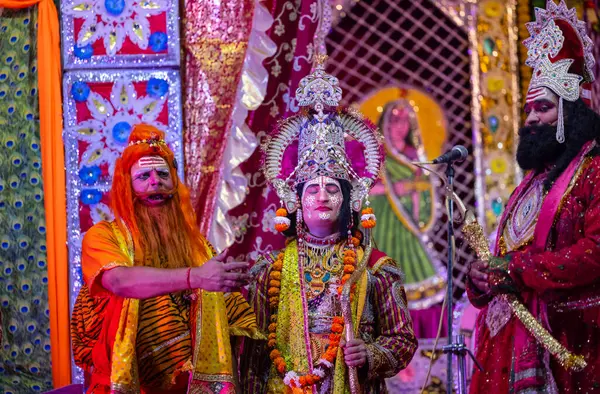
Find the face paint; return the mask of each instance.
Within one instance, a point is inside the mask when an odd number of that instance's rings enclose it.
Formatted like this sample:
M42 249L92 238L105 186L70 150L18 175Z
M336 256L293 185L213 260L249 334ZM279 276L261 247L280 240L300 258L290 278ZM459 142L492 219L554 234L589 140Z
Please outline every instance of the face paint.
M528 92L524 109L526 115L525 126L529 126L539 124L553 125L557 123L558 117L558 109L559 97L549 89L544 87L533 89Z
M333 178L321 176L305 183L303 191L302 204L304 213L303 218L310 231L313 228L319 228L328 227L331 229L331 233L335 232L343 199L340 182Z
M132 167L130 172L132 183L132 187L137 198L146 205L151 206L155 206L160 205L172 196L174 185L170 169L166 161L161 156L146 156L139 159Z

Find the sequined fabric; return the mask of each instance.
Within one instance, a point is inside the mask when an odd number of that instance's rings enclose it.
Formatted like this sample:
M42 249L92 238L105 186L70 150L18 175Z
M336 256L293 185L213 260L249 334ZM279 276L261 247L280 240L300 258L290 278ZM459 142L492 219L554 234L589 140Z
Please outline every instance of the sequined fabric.
M186 2L184 31L186 50L186 82L184 111L186 174L187 183L190 187L192 202L197 211L207 213L198 215L199 226L202 233L208 233L220 172L222 157L232 123L232 113L237 94L237 87L241 76L252 25L255 0L221 1L220 2L196 1Z
M482 373L475 371L471 386L471 393L491 392L496 393L520 392L525 384L537 388L538 392L552 392L554 384L559 393L600 393L600 306L598 302L600 290L600 157L596 156L580 162L563 196L552 197L554 185L545 199L554 198L553 204L558 212L554 218L540 215L538 222L549 220L550 228L546 240L541 234L545 234L537 228L532 242L521 246L510 254L509 273L520 289L520 296L535 316L548 316L541 323L548 326L553 337L571 351L584 357L588 365L582 372L566 371L555 359L542 356L538 343L530 340L523 341L518 333L523 328L514 316L509 317L507 323L494 336L485 322L489 315L491 306L485 306L490 299L487 295L477 293L471 283L467 287L474 305L484 308L478 317L477 358L486 370ZM533 294L539 300L534 303L526 301L534 299Z

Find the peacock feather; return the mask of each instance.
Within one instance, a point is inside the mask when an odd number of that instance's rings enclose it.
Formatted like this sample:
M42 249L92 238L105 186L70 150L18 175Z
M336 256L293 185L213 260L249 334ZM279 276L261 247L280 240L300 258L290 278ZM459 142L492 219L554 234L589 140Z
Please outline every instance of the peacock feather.
M36 42L36 30L37 9L32 8L20 10L4 10L0 17L0 109L0 307L2 342L0 346L0 385L4 393L24 393L43 392L52 388L50 355L49 318L47 291L46 232L43 187L42 182L38 114Z

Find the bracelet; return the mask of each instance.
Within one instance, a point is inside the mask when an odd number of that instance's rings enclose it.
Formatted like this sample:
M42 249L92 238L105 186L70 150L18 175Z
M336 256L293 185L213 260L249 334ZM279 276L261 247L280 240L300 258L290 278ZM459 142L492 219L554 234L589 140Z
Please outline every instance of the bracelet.
M191 282L190 281L191 268L192 270L191 266L189 269L188 267L187 274L187 281L188 289L191 290L192 290Z

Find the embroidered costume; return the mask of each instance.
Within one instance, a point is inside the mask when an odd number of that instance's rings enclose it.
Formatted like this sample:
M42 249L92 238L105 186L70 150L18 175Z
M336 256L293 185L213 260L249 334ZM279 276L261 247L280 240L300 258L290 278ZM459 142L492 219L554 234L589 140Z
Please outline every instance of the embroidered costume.
M600 159L595 141L588 141L547 191L543 186L549 171L530 171L511 196L500 222L496 239L495 255L489 277L506 275L497 282L506 285L507 291L517 295L538 322L569 351L582 356L587 364L582 371L569 370L545 349L511 311L510 307L503 298L480 293L470 280L467 284L467 291L472 304L482 309L477 320L476 357L485 371L475 370L470 387L470 393L600 393ZM536 21L527 25L531 37L524 42L529 50L527 64L535 68L526 101L534 101L547 88L559 96L556 139L561 145L570 134L564 125L563 100L588 99L588 92L584 86L580 97L580 83L593 81L591 42L585 31L585 24L577 19L576 9L568 10L563 0L558 5L549 0L546 9L536 9Z
M265 338L258 332L253 312L240 293L225 294L194 289L145 299L123 298L108 291L102 284L102 275L115 267L148 266L144 255L136 249L139 244L133 239L130 225L118 218L111 222L98 222L85 235L82 245L82 270L85 283L78 296L71 318L71 338L75 362L90 376L88 393L150 393L157 394L206 393L235 393L235 379L230 340L230 336L237 335ZM173 163L172 151L161 140L132 141L122 156L132 155L131 150L151 159L159 155L167 162ZM190 259L196 267L213 258L214 252L206 240L199 239L200 244ZM115 178L131 170L118 163L115 172ZM179 196L186 193L180 182L175 189ZM169 267L168 261L161 261L161 266ZM169 170L176 177L175 165Z
M402 281L403 275L391 259L370 245L370 231L377 219L369 206L362 211L361 222L365 229L364 234L348 230L348 234L336 232L325 238L317 238L306 231L302 223L302 206L298 193L302 184L320 177L349 181L353 190L346 197L352 212L360 212L363 202L378 176L383 159L380 140L375 128L355 112L337 109L342 94L337 79L325 73L323 65L317 64L313 73L302 80L295 96L303 111L283 121L265 148L265 175L284 205L277 213L276 228L283 232L291 227L290 213L296 213L296 234L289 239L286 248L261 257L250 271L256 278L250 290L250 303L256 312L258 325L268 336L268 342L246 340L240 362L240 378L243 393L344 393L357 389L352 382L352 371L345 363L340 341L350 326L355 337L363 340L367 350L367 362L357 370L361 393L386 393L385 378L393 376L409 364L417 345L413 331Z

